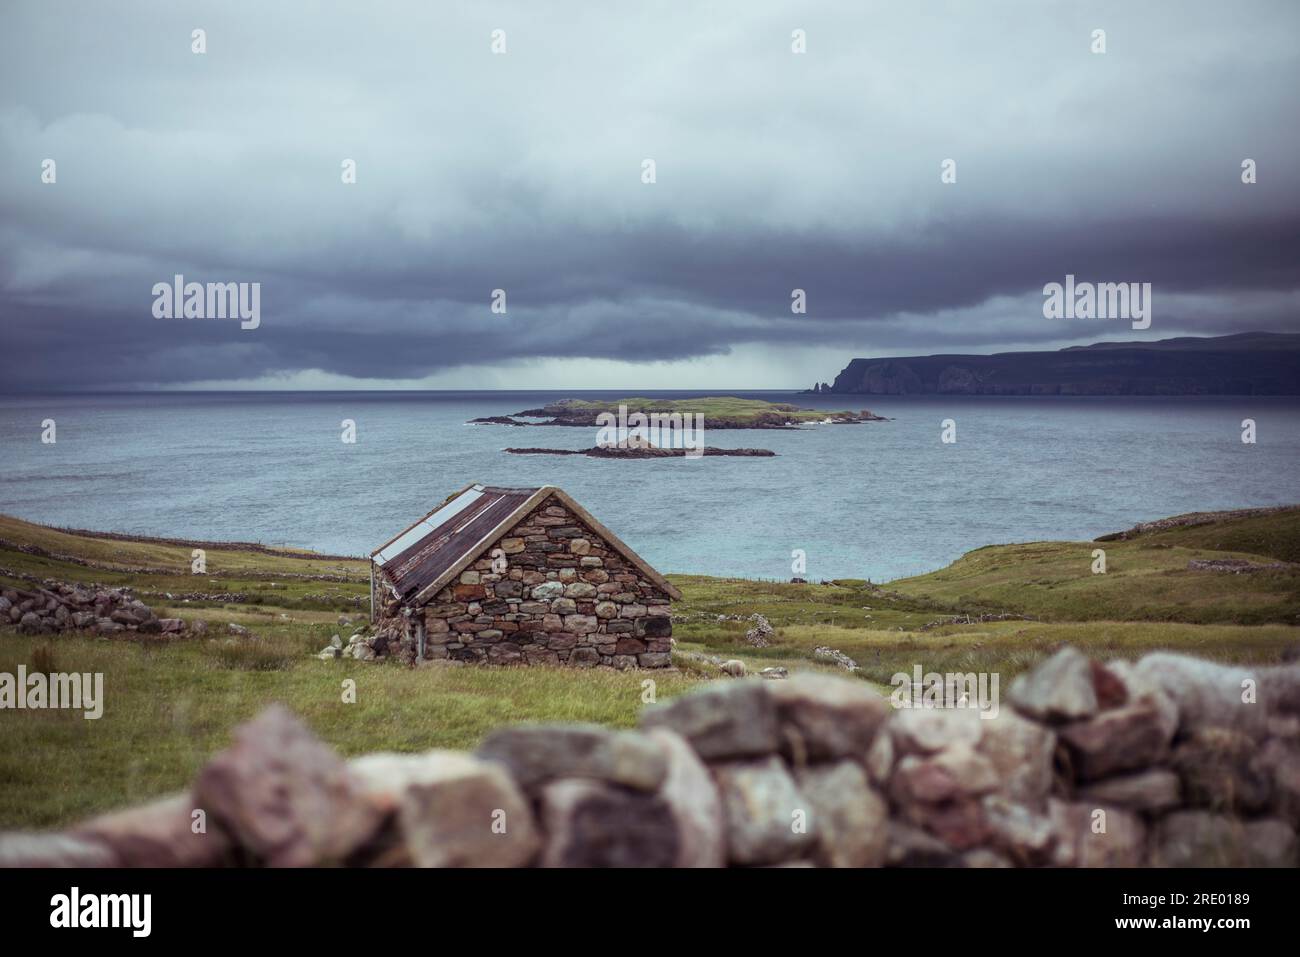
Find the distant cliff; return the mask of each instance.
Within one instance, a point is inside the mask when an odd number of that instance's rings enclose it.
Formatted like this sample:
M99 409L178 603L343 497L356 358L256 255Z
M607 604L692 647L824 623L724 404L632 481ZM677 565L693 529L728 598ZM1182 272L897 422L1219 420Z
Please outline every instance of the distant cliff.
M1247 333L1220 337L1185 337L1150 342L1102 343L1047 352L1014 352L985 355L947 355L852 359L828 388L823 382L808 392L839 394L903 395L952 394L997 395L1300 395L1300 334Z

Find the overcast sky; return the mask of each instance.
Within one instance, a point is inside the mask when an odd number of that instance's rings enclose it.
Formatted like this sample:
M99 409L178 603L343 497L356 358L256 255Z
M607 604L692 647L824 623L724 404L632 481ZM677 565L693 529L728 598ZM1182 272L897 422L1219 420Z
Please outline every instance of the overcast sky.
M0 19L0 390L160 387L789 388L829 379L853 356L1040 348L1109 339L1300 329L1300 5L1293 0L1221 2L785 2L451 3L85 2L4 0ZM1082 280L1153 283L1153 324L1139 333L1121 321L1044 319L1042 286L1070 273ZM178 273L195 282L261 282L261 325L154 318L152 286ZM807 290L808 314L791 314L791 289ZM940 183L940 163L956 159L957 183ZM1258 183L1241 184L1244 158L1257 161ZM494 288L506 290L506 315L489 310ZM193 29L206 30L207 53L191 53ZM794 29L806 30L807 53L790 52ZM356 184L341 182L342 160L356 160ZM1093 29L1105 29L1106 53L1091 53ZM56 160L57 182L41 182L43 160ZM642 183L644 159L655 160L657 183ZM505 31L506 54L490 49L496 29Z

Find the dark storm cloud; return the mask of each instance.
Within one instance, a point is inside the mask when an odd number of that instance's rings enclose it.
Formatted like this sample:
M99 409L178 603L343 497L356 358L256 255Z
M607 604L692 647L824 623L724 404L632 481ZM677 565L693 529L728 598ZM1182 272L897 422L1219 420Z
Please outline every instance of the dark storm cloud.
M360 379L418 379L443 370L542 358L684 361L752 345L772 352L825 345L861 355L873 348L934 352L1098 338L1127 330L1050 323L1040 315L1042 284L1064 278L1152 282L1156 314L1149 336L1294 328L1300 273L1300 194L1293 113L1300 64L1289 40L1300 20L1293 3L1246 3L1226 21L1218 4L1062 5L1006 4L733 4L691 14L670 5L546 15L529 5L326 7L313 16L251 4L17 5L0 42L0 312L0 388L100 388L259 378L312 369ZM179 273L189 280L261 282L262 325L153 319L151 287ZM1246 156L1259 162L1259 185L1242 186L1238 167ZM790 55L790 30L808 30L809 53ZM807 289L809 315L790 314L790 291ZM958 159L958 183L939 184L939 162ZM506 29L509 53L490 55L489 31ZM58 184L39 183L40 161L58 160ZM207 29L209 53L190 53L190 30ZM339 183L342 158L358 161L357 185ZM1107 54L1088 53L1090 32L1107 29ZM488 311L493 288L508 292L506 316ZM640 184L640 162L658 163L658 183Z

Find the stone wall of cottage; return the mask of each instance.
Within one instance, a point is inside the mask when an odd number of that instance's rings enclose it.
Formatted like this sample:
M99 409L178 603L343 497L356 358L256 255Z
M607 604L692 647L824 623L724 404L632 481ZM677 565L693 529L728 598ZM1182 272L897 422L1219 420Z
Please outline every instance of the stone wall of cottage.
M656 668L669 666L671 646L671 600L667 594L553 496L545 500L422 608L405 609L391 600L380 610L378 628L408 659L417 655L419 625L424 627L424 658L507 664L535 664Z

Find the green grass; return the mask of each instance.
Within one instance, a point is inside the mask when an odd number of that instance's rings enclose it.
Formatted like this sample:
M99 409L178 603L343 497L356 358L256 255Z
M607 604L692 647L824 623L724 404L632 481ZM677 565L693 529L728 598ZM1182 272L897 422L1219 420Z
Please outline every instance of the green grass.
M231 730L270 702L284 702L342 754L438 747L473 748L492 727L520 721L588 721L630 727L642 708L643 681L651 680L661 700L718 675L708 658L740 658L751 671L774 664L800 670L838 671L812 654L820 644L837 649L858 662L856 677L886 690L892 674L912 670L997 672L1004 692L1012 677L1068 642L1099 658L1134 657L1154 649L1182 650L1225 661L1276 662L1300 645L1300 583L1294 569L1239 575L1190 572L1188 558L1243 557L1264 563L1300 553L1300 509L1254 518L1228 518L1210 525L1148 533L1126 542L1050 542L985 547L934 573L879 586L860 580L802 584L670 575L685 597L674 607L679 669L668 673L433 665L412 670L393 663L322 661L312 657L336 632L346 639L353 629L338 625L339 611L366 611L366 563L207 545L208 574L189 574L190 545L149 541L119 541L62 532L0 516L0 581L23 586L23 575L133 587L161 615L210 621L208 638L127 640L65 635L34 638L0 626L0 671L14 673L19 664L60 671L101 672L105 677L105 715L95 722L61 711L6 711L0 743L0 828L54 826L183 788L207 759L229 742ZM1009 611L1038 619L921 627L956 615ZM776 629L770 647L754 648L743 640L754 613L764 615ZM243 602L185 601L178 596L198 592L242 593ZM1093 576L1091 552L1106 548L1108 573ZM225 627L231 621L251 629L254 639L232 639ZM356 704L342 702L344 679L356 681ZM313 581L312 575L342 576L344 581Z
M1187 546L1171 544L1159 538L1109 542L1041 542L981 548L971 552L942 570L892 583L891 587L910 597L924 597L974 611L1010 611L1054 621L1126 620L1254 624L1300 622L1300 566L1242 574L1188 570L1191 559L1238 558L1267 563L1274 560L1270 556L1200 547L1192 537ZM1092 574L1093 550L1105 550L1106 573Z
M192 548L205 548L208 573L215 575L255 576L260 575L339 575L365 580L368 575L368 563L362 558L313 557L310 553L268 549L256 545L242 548L229 543L210 543L202 542L175 544L149 539L123 539L65 532L5 515L0 515L0 541L30 546L54 554L70 555L93 563L128 566L133 569L146 568L168 569L178 574L190 575ZM17 553L5 548L7 558Z
M0 751L0 827L42 827L55 825L182 788L214 752L229 744L231 730L272 701L285 703L342 754L355 755L376 750L416 751L435 747L472 748L494 726L521 721L590 721L615 726L632 726L642 706L644 673L586 672L555 668L424 667L416 669L346 660L320 661L306 656L324 641L308 641L288 629L264 640L287 657L282 666L266 671L222 654L223 641L191 640L167 644L7 635L0 645L0 670L12 673L52 643L56 670L104 673L104 716L87 721L79 711L8 711ZM675 695L696 679L676 674L653 675L659 696ZM356 681L356 703L343 703L344 679Z
M166 595L209 594L240 594L247 605L263 604L283 609L331 609L354 612L368 608L368 563L361 559L310 558L301 553L245 550L218 543L202 543L206 568L204 575L191 572L193 544L177 545L148 540L130 541L67 533L0 514L0 584L22 587L23 575L118 587L131 587L147 602L167 601ZM213 607L213 601L187 602L194 607Z
M1182 526L1162 531L1146 533L1140 538L1154 544L1164 544L1190 549L1199 549L1246 554L1290 562L1300 562L1300 508L1293 508L1271 514L1212 522L1208 524Z
M742 426L758 423L773 424L781 422L814 422L833 416L855 414L846 411L834 412L807 409L790 403L774 403L762 400L745 399L729 396L718 396L686 399L632 397L610 401L588 400L565 400L562 405L554 403L545 408L566 413L588 413L593 416L603 412L618 413L620 406L625 406L629 412L657 413L703 413L707 425L716 428L724 428L729 425Z
M923 633L801 626L778 629L782 652L788 655L793 648L810 658L815 645L830 645L857 661L862 679L887 686L893 674L910 672L919 663L925 671L1000 673L1004 681L1040 662L1066 644L1080 646L1096 658L1134 658L1155 650L1182 651L1226 661L1277 663L1290 650L1300 649L1300 635L1294 627L1278 625L1254 626L1126 622L1051 623L1008 621L947 627Z

